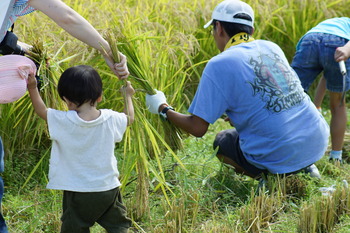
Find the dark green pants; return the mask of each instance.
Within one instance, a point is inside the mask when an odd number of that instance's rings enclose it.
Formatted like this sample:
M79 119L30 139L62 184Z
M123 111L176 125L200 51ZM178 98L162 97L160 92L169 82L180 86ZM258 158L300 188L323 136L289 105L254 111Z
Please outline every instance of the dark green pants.
M123 205L119 187L111 190L102 192L78 192L64 191L63 198L63 214L61 218L62 222L61 233L86 233L90 232L89 228L93 226L96 222L106 229L108 233L126 233L131 225L131 220L126 215L126 207Z

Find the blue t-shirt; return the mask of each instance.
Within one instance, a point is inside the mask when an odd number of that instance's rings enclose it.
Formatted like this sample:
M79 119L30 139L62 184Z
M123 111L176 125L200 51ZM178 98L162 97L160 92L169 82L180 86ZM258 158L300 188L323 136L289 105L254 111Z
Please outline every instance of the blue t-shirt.
M350 18L346 17L341 17L337 18L333 18L323 21L313 28L306 33L318 32L330 34L334 35L350 40Z
M247 43L243 43L231 47L210 60L204 70L194 99L188 111L210 123L214 123L222 114L226 113L233 123L240 136L240 145L246 159L252 164L259 168L268 170L272 173L287 173L301 169L319 160L323 155L327 147L329 134L329 126L304 91L296 74L289 64L282 50L274 43L263 40L257 40Z
M350 18L346 17L336 17L338 18L333 18L325 20L320 23L308 31L299 41L297 45L298 50L299 46L301 40L306 34L313 33L323 33L330 34L344 38L348 40L350 40Z

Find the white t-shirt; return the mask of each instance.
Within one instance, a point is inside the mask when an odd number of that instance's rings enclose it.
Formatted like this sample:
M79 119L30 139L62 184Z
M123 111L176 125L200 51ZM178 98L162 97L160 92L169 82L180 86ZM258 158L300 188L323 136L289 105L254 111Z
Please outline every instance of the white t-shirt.
M121 141L127 126L127 117L124 113L120 113L106 109L101 109L101 115L96 119L92 121L85 121L79 117L76 111L61 111L52 109L48 109L48 126L50 138L52 141L52 145L49 172L49 182L46 188L80 192L97 192L110 190L121 185L118 178L119 174L117 167L117 161L114 153L115 143Z

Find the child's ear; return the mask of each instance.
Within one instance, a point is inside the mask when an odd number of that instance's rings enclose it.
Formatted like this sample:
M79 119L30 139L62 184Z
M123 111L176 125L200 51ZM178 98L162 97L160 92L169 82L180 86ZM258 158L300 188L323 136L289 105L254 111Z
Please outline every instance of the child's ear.
M76 106L73 104L75 103L73 103L70 101L64 96L63 95L63 100L64 100L69 110L70 109L71 111L72 107Z
M97 103L98 103L102 101L103 97L102 94L99 98L98 96Z

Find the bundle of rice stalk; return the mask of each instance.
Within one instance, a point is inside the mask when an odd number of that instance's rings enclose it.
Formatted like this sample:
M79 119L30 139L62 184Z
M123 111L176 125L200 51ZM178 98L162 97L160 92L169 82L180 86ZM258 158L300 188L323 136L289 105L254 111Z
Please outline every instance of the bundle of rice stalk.
M106 39L108 43L110 46L112 54L111 54L114 61L114 62L119 63L120 61L119 51L116 45L117 45L117 41L115 36L110 32L107 32L106 35Z
M37 76L38 88L42 91L47 84L48 84L48 80L47 78L50 74L49 69L50 71L49 60L49 56L46 50L45 49L42 41L36 40L33 44L29 51L28 51L26 55L32 60L33 60L37 67Z
M31 49L27 53L27 57L33 60L37 67L37 77L38 87L46 104L52 108L63 109L67 106L61 101L57 101L58 94L56 89L58 80L60 75L57 71L57 67L58 69L60 64L50 57L48 52L44 46L43 41L39 40L33 42Z
M134 54L130 54L127 52L134 52L130 46L131 45L127 44L125 38L122 38L124 42L123 41L122 47L125 48L125 49L124 53L128 58L128 66L131 74L130 77L132 78L143 88L142 91L146 92L146 93L151 95L156 94L156 92L147 79L145 79L142 71L139 65L141 62L138 58L135 53ZM118 38L111 32L107 32L105 38L111 47L112 55L113 60L117 63L119 63L120 62L119 51L117 44L118 43L116 38ZM126 50L127 53L125 53ZM134 56L129 56L132 55Z
M12 118L11 118L13 129L8 133L15 135L11 143L16 146L16 150L20 151L24 148L28 148L34 145L39 145L48 146L51 144L49 138L46 137L47 129L46 125L44 121L38 120L38 116L34 112L34 108L31 107L32 104L30 98L27 96L18 100L13 107L13 110L11 114ZM33 60L37 67L37 78L41 84L38 87L43 100L48 106L59 109L65 106L63 101L57 101L58 96L55 84L58 76L52 72L48 65L49 56L43 45L42 41L34 41L32 44L32 48L25 54L29 59Z
M137 53L135 48L129 43L125 37L118 37L118 41L121 41L119 48L120 48L123 54L127 56L128 62L128 68L131 75L129 77L136 81L139 86L141 86L142 91L150 95L156 94L155 88L152 87L146 76L146 72L144 71L141 59ZM167 121L162 120L164 133L164 138L166 142L171 149L175 151L183 148L182 139L182 132L179 128ZM110 46L113 54L113 58L115 61L119 61L119 50L117 47L117 37L111 31L106 34L106 39Z

